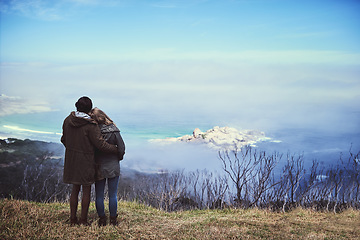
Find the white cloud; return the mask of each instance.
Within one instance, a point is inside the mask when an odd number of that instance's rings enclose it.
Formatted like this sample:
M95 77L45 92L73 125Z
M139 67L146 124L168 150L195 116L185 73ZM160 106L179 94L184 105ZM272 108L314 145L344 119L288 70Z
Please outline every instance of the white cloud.
M32 104L31 110L38 112L50 107L66 111L74 108L74 104L80 96L86 95L93 99L94 106L102 108L115 120L130 119L159 119L164 122L180 121L185 122L209 122L211 128L216 125L228 125L239 128L249 128L263 130L268 126L297 125L303 124L328 126L343 122L341 109L357 109L356 104L359 86L357 66L339 66L323 64L267 64L253 64L240 61L197 61L127 61L110 64L81 64L77 65L43 64L18 64L2 65L2 91L11 96L20 96L25 99L33 99L39 104ZM24 111L23 107L17 107L15 112Z
M3 127L13 130L17 131L26 132L35 133L46 134L50 134L61 135L61 133L50 132L46 131L42 131L29 129L21 128L17 126L13 126L5 125Z
M9 0L11 1L1 3L1 12L6 13L12 13L24 15L24 16L33 18L37 18L45 20L57 20L61 19L61 15L59 11L59 2L55 1L33 0L29 0L25 1L21 0Z
M94 6L98 5L107 6L114 6L119 2L112 0L59 0L55 1L41 0L11 0L9 1L2 1L0 4L0 12L10 14L19 14L29 18L34 18L43 20L48 21L55 21L64 19L68 17L69 15L78 13L73 9L89 6Z
M164 0L162 1L158 1L154 3L150 4L154 7L163 8L183 8L192 6L200 3L207 2L207 0Z
M42 102L34 100L26 100L20 97L9 96L2 94L0 96L0 117L3 116L15 114L24 114L33 113L46 112L53 111L49 105L45 102Z
M139 51L132 50L128 52L122 52L113 51L96 54L96 59L107 62L128 61L165 61L169 60L184 61L208 61L233 64L233 63L240 62L248 64L268 64L272 65L281 64L289 65L294 64L321 64L360 65L360 54L351 52L339 51L302 51L298 50L278 51L255 51L257 50L225 52L227 51L182 51L178 49L170 48L158 48ZM90 59L95 57L92 53L83 53L80 60Z

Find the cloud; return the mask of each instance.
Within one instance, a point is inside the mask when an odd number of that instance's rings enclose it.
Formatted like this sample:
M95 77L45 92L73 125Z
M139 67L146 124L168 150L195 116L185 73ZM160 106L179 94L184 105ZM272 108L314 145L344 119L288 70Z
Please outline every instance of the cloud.
M181 122L183 125L202 128L199 124L206 123L205 130L216 125L231 126L239 129L248 128L264 131L285 125L313 125L326 128L331 125L343 127L343 119L347 117L341 109L357 110L356 103L359 86L357 66L337 66L322 64L278 64L251 64L240 61L224 64L218 60L213 62L207 61L131 61L108 64L57 64L33 65L23 64L2 66L2 91L11 96L20 96L25 99L34 99L37 103L46 102L50 104L35 104L41 107L52 107L66 112L73 108L76 101L81 95L86 95L93 99L94 105L103 109L116 121L143 122L143 126L155 120L161 123ZM19 112L24 107L17 107ZM348 129L353 125L347 123Z
M42 131L29 129L21 128L17 126L13 126L5 125L3 127L13 130L17 131L28 132L33 133L48 134L63 135L60 133L50 132L46 131Z
M46 20L58 20L62 18L59 8L61 1L56 1L34 0L29 0L25 1L21 0L12 0L1 3L1 13L13 13L22 15L28 17L41 19Z
M0 96L0 117L3 116L15 114L24 114L33 113L46 112L53 111L53 109L45 102L41 102L34 100L26 100L20 97L9 96L2 94Z
M55 21L62 20L66 18L70 15L78 13L73 9L89 6L95 6L99 5L104 6L112 6L119 3L113 0L102 0L104 1L96 0L59 0L55 1L41 0L12 0L8 1L1 1L0 6L0 12L10 14L16 14L31 18L39 19L47 21Z
M356 53L345 52L337 51L300 51L295 50L291 51L253 51L227 52L205 52L196 54L192 54L195 58L220 59L218 60L236 61L234 60L250 63L255 63L259 64L263 63L276 64L284 64L305 63L309 64L318 63L327 63L356 64L360 64L360 54ZM190 54L188 58L191 58Z
M192 6L200 3L207 2L207 0L165 0L161 1L158 1L152 4L153 7L164 8L183 8Z
M306 38L318 38L327 37L329 38L337 34L336 32L332 31L321 31L317 32L305 32L289 33L277 36L276 38L282 39L280 38L287 39L294 39L301 38L299 39Z
M183 51L179 49L169 48L158 48L139 51L133 50L126 52L122 50L120 52L113 50L110 52L105 52L101 54L87 53L82 54L80 60L91 59L95 58L104 62L133 61L178 61L215 61L219 63L228 63L232 65L233 63L240 62L248 64L268 64L272 65L281 64L287 65L298 64L321 64L360 65L360 54L355 52L339 51L294 50L274 51L260 51L255 50L241 51Z

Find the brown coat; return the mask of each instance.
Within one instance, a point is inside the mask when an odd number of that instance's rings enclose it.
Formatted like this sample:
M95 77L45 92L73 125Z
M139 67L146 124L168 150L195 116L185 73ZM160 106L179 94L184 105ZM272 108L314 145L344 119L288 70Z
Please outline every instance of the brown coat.
M94 120L75 116L75 112L73 112L64 120L63 127L63 134L61 138L61 141L64 145L66 149L65 154L63 180L65 183L82 185L91 185L95 180L95 163L94 154L96 148L105 152L117 153L117 149L115 145L108 144L102 137L99 127Z

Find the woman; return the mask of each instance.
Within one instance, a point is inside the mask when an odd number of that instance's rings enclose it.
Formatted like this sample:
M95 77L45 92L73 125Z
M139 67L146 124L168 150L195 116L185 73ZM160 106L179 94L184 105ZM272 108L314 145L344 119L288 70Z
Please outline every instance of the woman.
M66 149L65 156L63 178L64 183L73 184L70 200L70 221L71 225L79 224L90 225L87 221L88 211L90 202L91 184L95 182L95 163L94 159L95 149L98 149L104 152L109 152L109 154L117 154L116 146L108 144L103 138L96 122L88 115L92 108L92 102L90 98L86 97L81 97L75 104L77 111L73 111L64 121L63 126L63 133L61 140ZM81 187L83 191L81 205L81 217L79 222L77 218L78 197Z
M104 194L106 179L108 183L109 206L110 218L110 223L113 225L117 225L117 191L120 173L120 166L119 161L122 160L125 153L125 145L118 129L113 122L104 112L97 108L94 108L89 115L98 123L103 137L109 144L113 144L118 146L118 154L97 151L95 155L96 169L95 185L96 197L96 207L99 218L99 226L106 226L106 219L104 205Z

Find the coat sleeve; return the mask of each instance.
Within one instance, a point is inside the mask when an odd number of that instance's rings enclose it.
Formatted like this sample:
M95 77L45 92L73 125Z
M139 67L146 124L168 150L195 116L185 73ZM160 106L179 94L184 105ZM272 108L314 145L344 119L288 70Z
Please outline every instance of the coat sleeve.
M102 136L100 130L97 125L93 124L89 130L89 131L88 135L91 142L95 147L101 151L106 152L113 153L117 153L117 147L114 145L107 143Z
M65 130L64 132L64 125L65 125L64 123L62 127L63 131L61 138L61 142L66 148L66 143L64 134Z
M117 144L118 158L119 160L123 160L123 157L125 153L125 144L121 136L120 132L116 132L115 135Z
M61 140L62 144L66 147L65 139L64 135L62 135Z

